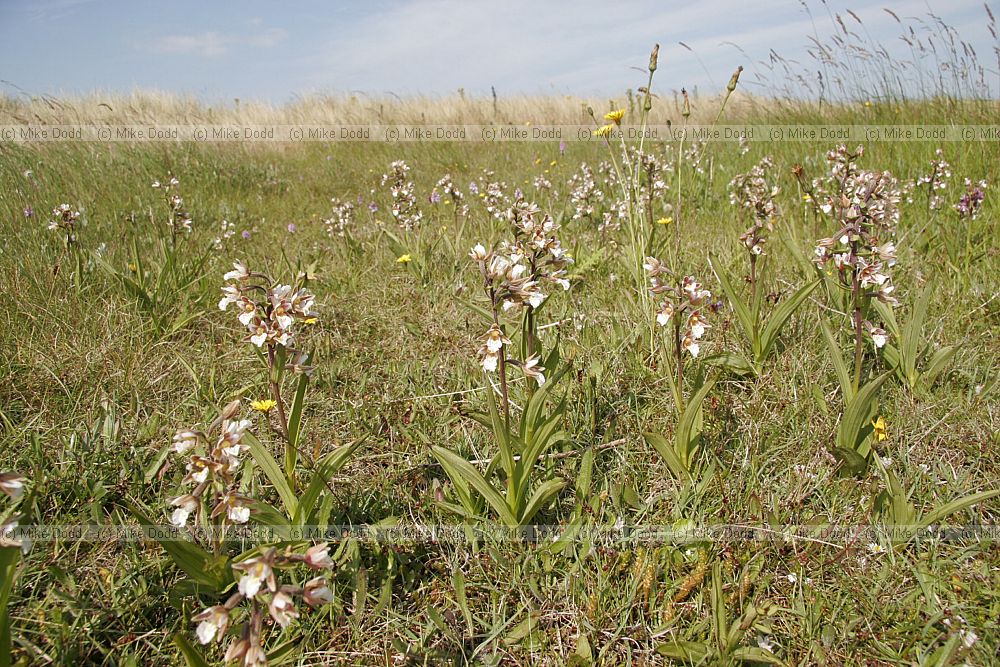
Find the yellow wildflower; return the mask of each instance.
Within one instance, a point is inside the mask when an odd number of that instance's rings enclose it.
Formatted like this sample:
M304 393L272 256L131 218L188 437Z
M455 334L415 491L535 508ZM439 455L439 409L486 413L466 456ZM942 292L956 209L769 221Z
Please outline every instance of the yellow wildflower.
M316 317L309 317L305 319L304 318L303 323L307 325L314 325L318 322L318 318Z
M412 259L410 254L403 254L396 259L396 263L404 264L411 262Z
M666 216L668 217L663 217L657 220L657 224L663 225L667 225L672 224L673 220L672 216Z
M276 407L276 401L269 399L262 400L255 400L251 402L251 407L255 410L263 413L267 413Z
M552 160L549 165L551 167L555 166L558 164L557 160Z
M887 424L885 420L882 416L878 416L878 418L872 422L873 430L873 434L876 442L881 442L888 439L887 428Z
M616 124L620 124L621 121L625 113L625 109L617 109L619 110L612 111L604 115L604 119L611 121Z

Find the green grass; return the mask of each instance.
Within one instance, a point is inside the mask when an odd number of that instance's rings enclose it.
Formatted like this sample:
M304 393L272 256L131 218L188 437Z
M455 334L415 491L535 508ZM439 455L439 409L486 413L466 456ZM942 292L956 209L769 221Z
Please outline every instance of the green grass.
M486 408L475 352L483 321L465 302L480 303L478 274L466 254L474 243L501 240L507 232L474 201L468 224L455 228L450 207L426 202L433 183L448 171L462 190L487 167L532 199L531 179L546 169L560 197L537 199L555 217L568 212L566 181L584 160L593 166L607 157L600 146L571 143L561 156L557 144L312 144L281 147L56 144L0 147L0 364L0 469L20 471L31 482L24 523L132 524L125 504L138 501L160 518L182 475L175 463L159 475L146 474L177 428L209 421L229 399L265 397L267 382L232 315L217 309L222 274L236 258L279 275L315 261L319 323L310 340L319 361L306 411L309 449L320 453L365 437L368 441L333 481L336 522L453 522L435 503L435 491L448 480L429 450L437 444L478 459L494 452L490 433L464 413ZM992 664L1000 634L1000 554L993 543L924 541L881 555L835 540L676 544L571 544L561 550L509 543L366 545L337 573L334 605L302 617L283 637L302 639L292 664L506 663L648 664L669 661L656 648L673 640L713 643L719 616L713 609L713 566L730 624L753 608L743 647L769 636L786 664ZM595 453L591 485L576 491L582 456L572 454L543 464L571 484L535 521L646 524L869 524L884 483L874 466L862 477L839 477L830 453L843 405L818 321L826 300L819 289L793 317L760 378L723 375L705 403L703 452L715 471L694 488L679 485L640 433L674 430L673 406L661 356L649 357L649 320L629 273L625 232L616 248L603 241L594 224L565 216L560 238L576 259L572 290L554 295L541 324L557 322L563 352L575 365L566 380L568 452L621 440ZM1000 419L996 390L1000 316L995 144L943 144L954 173L943 210L932 215L921 199L903 205L895 283L904 307L928 284L933 286L924 338L959 349L947 373L931 389L915 393L890 378L880 396L890 438L877 447L921 511L997 486ZM15 660L27 664L162 664L181 660L171 638L178 631L194 637L190 616L215 601L186 594L179 572L154 543L37 543L20 568L10 600ZM834 231L804 208L790 169L796 162L818 177L828 144L758 143L742 157L733 143L707 146L713 169L701 178L685 172L681 271L696 274L718 295L707 264L710 251L739 278L746 262L737 238L745 226L727 201L726 184L767 152L778 166L782 214L768 246L766 281L783 297L812 277L794 257ZM163 202L149 184L170 172L178 175L196 228L181 254L187 262L210 245L222 217L236 224L237 234L209 257L203 276L180 293L164 295L163 314L195 317L167 335L113 276L92 263L79 279L62 253L60 238L45 228L49 211L64 200L84 213L78 241L88 256L104 243L106 262L127 273L130 241L152 255ZM349 241L324 234L330 197L377 199L379 220L389 222L378 178L395 158L409 162L425 218L417 240L402 238L414 261L406 266L361 206ZM869 144L861 165L911 179L925 172L936 146L927 142ZM963 227L951 210L965 177L990 180L983 212L975 222L967 271ZM929 103L908 105L901 120L891 108L879 122L961 123L966 118ZM706 353L742 345L728 307L712 321ZM950 522L997 524L999 506L995 499L955 515ZM826 117L799 112L798 122L870 122L878 114L862 107ZM967 650L955 641L960 630L974 630L980 640Z

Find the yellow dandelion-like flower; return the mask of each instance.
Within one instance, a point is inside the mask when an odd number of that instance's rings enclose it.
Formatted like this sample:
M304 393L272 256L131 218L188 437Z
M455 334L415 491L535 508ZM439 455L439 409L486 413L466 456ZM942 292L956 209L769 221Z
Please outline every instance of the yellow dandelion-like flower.
M307 325L313 325L317 324L319 318L315 317L309 317L305 319L304 318L303 323Z
M250 405L253 409L262 413L268 413L277 406L276 401L271 399L266 399L262 400L253 400Z
M881 442L888 439L887 428L887 424L885 420L881 415L877 419L872 421L873 433L876 442Z
M808 203L812 201L812 197L808 194L804 194L803 197L803 201Z
M666 216L668 217L663 217L658 219L656 222L660 225L668 225L673 223L673 218L670 216Z
M135 263L129 263L128 265L128 269L133 273L137 272L137 267Z
M609 137L614 127L613 125L609 124L601 127L596 130L596 134L598 137L602 137L606 138Z
M404 264L412 261L411 254L403 254L396 259L396 263Z
M557 165L559 163L555 160L552 160L549 165L551 167L553 167Z
M542 161L540 157L535 159L534 163L537 165L541 164Z
M604 119L611 121L616 124L620 124L621 121L625 113L625 109L617 109L619 110L612 111L604 115Z

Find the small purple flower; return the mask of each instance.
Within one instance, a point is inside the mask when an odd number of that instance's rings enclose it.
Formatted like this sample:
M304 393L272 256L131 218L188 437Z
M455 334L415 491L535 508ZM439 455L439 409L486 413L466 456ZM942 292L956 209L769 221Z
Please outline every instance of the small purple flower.
M560 155L564 155L567 147L565 140L561 140L559 146L559 151Z
M959 214L960 218L965 218L976 219L984 201L985 195L983 188L986 188L986 181L981 181L975 185L967 178L966 185L966 191L963 195L958 203L953 207Z
M429 197L429 202L433 204L438 204L441 200L441 196L439 192L435 188L431 193Z
M249 240L251 235L249 230L244 230L241 235L244 240Z
M469 187L469 192L474 195L478 194L479 189L478 188L477 184L474 182L470 182Z
M368 208L371 213L375 213L379 210L377 204L373 201L368 204Z
M360 206L363 202L363 196L359 194L357 197L357 204Z
M290 223L287 225L287 229L289 233L294 233L297 231L297 227L294 223Z
M34 212L32 207L29 205L23 209L23 213L25 218L29 218L33 217Z
M521 189L520 188L516 188L514 194L515 199L519 200L523 198L523 193Z

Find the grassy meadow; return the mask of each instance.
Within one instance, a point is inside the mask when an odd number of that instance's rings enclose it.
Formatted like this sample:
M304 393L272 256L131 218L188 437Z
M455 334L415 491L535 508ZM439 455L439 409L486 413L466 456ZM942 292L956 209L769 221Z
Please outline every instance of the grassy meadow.
M0 361L0 470L19 473L0 509L22 525L167 526L185 493L195 496L184 526L271 525L464 527L468 539L328 539L329 563L302 560L316 541L277 538L268 546L219 540L36 540L29 550L0 547L6 627L0 625L0 664L220 664L227 651L241 664L260 664L259 642L270 664L590 664L996 665L1000 643L1000 551L988 537L947 537L945 528L997 525L1000 466L1000 272L996 142L872 142L843 165L869 175L889 171L902 193L869 192L858 214L838 198L851 185L826 157L837 142L646 142L656 167L614 139L616 108L628 125L643 121L642 94L612 100L525 102L496 111L492 101L452 101L448 119L523 124L518 108L581 124L588 102L611 141L238 144L0 144ZM735 94L723 120L732 123L979 125L997 117L997 103L940 97L915 101L882 98L833 104L770 103ZM53 114L44 121L89 122L128 103L4 101L4 119L32 118L31 103ZM637 539L626 527L757 527L759 540L719 537ZM893 309L877 299L883 277L851 291L863 257L870 266L889 240ZM141 122L214 117L204 108L132 100ZM313 306L288 306L295 341L279 338L279 283L316 295ZM266 559L283 586L248 592L246 560ZM472 528L560 525L556 539L515 539ZM745 207L731 182L767 157L771 162ZM247 434L231 456L215 450L220 413ZM817 267L814 247L851 227L845 255ZM684 123L683 101L652 99L652 122ZM837 527L912 528L912 535L853 538ZM973 217L954 208L983 181L985 197ZM721 100L692 98L692 118L714 119ZM765 351L754 338L779 312L784 319ZM899 218L891 225L865 207L881 197ZM293 123L337 113L317 107L286 117ZM275 608L284 593L295 599L297 617ZM391 190L393 162L407 163L395 195ZM761 239L759 256L741 236L750 226ZM234 306L218 307L226 284L235 286ZM259 331L238 322L239 312L265 322ZM592 188L581 190L583 164L593 170ZM463 199L454 198L439 180L448 174ZM225 625L199 613L213 607L226 615ZM663 273L650 272L647 255L663 259Z

